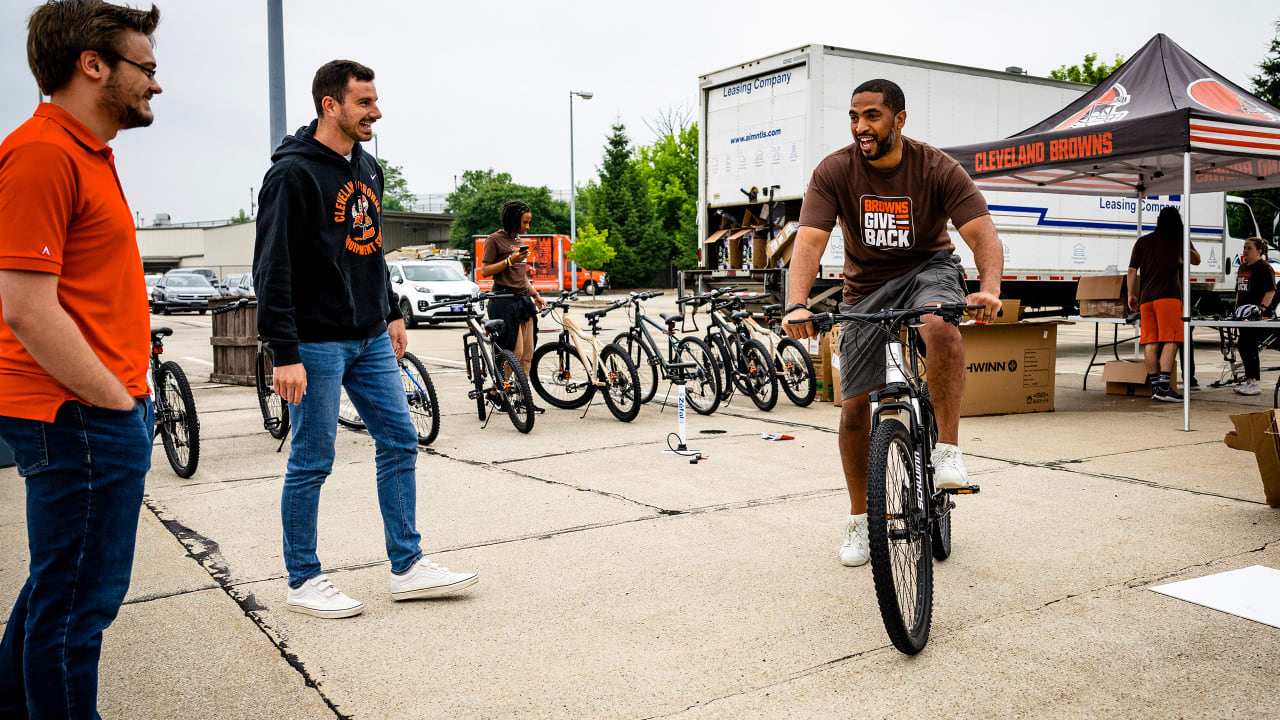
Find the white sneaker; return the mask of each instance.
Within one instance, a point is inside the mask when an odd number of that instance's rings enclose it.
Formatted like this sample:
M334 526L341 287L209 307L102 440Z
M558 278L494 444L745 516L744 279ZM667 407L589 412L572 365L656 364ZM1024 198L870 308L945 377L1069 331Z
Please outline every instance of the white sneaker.
M364 604L340 592L324 574L309 579L297 589L289 588L287 595L287 606L289 610L322 618L333 619L349 617L361 614L364 608Z
M840 561L844 566L853 567L863 565L869 561L869 539L867 514L858 515L850 515L847 520L843 544L840 549Z
M938 443L932 452L931 460L934 467L934 473L935 487L939 489L957 489L969 486L967 473L963 464L962 453L958 446L944 443Z
M478 573L461 573L451 572L448 568L429 561L426 557L422 557L406 572L398 575L393 572L390 576L390 586L392 599L396 601L418 598L436 597L451 594L472 586L478 582Z
M1261 394L1261 389L1258 382L1253 380L1246 380L1245 382L1233 389L1236 394L1242 395L1253 396Z

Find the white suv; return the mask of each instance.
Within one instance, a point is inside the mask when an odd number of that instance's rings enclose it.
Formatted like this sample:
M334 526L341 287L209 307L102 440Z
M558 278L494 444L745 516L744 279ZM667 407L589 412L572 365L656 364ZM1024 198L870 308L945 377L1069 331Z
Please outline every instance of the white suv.
M432 324L450 319L460 319L465 316L462 307L467 304L478 304L479 287L445 263L428 261L394 261L388 263L392 285L407 327L412 328L420 321ZM448 306L427 311L429 305L446 302L455 303Z

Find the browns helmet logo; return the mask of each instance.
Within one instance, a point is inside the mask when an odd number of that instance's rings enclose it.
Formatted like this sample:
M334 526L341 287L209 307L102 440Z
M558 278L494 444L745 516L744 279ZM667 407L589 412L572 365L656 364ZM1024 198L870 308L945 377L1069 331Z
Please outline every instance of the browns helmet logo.
M1117 83L1108 88L1101 96L1054 127L1054 131L1086 127L1108 123L1120 120L1128 115L1128 110L1120 109L1129 104L1131 97L1127 90L1121 85Z
M1215 79L1203 78L1191 83L1187 89L1188 95L1197 103L1206 108L1219 113L1250 119L1276 122L1280 120L1275 113L1260 105L1251 98L1240 94Z

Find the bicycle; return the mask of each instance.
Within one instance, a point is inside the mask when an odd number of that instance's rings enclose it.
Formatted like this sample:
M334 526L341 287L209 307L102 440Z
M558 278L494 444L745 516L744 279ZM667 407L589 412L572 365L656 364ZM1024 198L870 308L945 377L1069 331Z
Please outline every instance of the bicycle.
M769 412L776 404L779 384L769 352L760 341L751 337L743 321L751 316L745 309L745 301L738 297L724 297L739 290L735 288L721 288L704 294L677 299L677 305L691 304L695 307L708 303L712 304L708 315L712 324L706 329L706 344L715 351L713 358L721 387L721 397L725 402L730 399L735 387L750 398L759 409ZM724 313L729 312L727 320Z
M613 342L624 350L636 366L640 382L641 403L649 402L655 396L660 368L663 379L673 383L685 383L688 403L698 414L711 415L720 404L720 387L711 350L700 338L689 336L677 340L675 325L684 321L683 315L661 314L665 328L646 316L642 307L644 301L662 295L662 291L632 292L623 302L631 305L633 314L629 330L618 335ZM662 353L647 327L651 326L667 337L667 353Z
M424 364L411 352L406 351L398 361L403 389L405 393L411 418L415 428L419 444L425 446L430 445L438 434L440 423L439 408L433 383ZM339 423L346 427L356 430L364 430L366 425L351 402L345 389L340 391Z
M820 330L830 330L835 322L854 321L877 325L883 333L886 356L885 386L870 393L872 426L868 459L867 506L871 566L878 605L887 632L894 646L905 654L916 654L927 644L932 612L932 560L944 561L951 553L951 511L955 506L948 496L979 493L978 485L955 489L935 489L931 453L937 441L936 417L926 383L921 378L920 350L924 347L918 330L922 316L933 314L955 325L966 312L984 308L980 305L954 303L868 313L818 313L799 322L813 322ZM905 328L905 340L898 334ZM901 421L905 413L909 426Z
M781 388L794 405L805 408L812 403L816 395L816 371L808 349L798 341L785 335L781 322L782 303L763 306L765 327L757 323L750 314L745 317L743 323L751 337L762 342L767 341L767 347Z
M623 348L613 343L602 345L598 338L600 333L599 322L609 312L627 304L629 300L619 300L602 309L591 311L584 314L590 325L589 337L567 314L569 300L577 298L575 291L563 291L560 299L549 302L541 315L551 317L563 328L557 341L540 345L533 353L530 379L534 390L550 404L560 409L574 409L588 405L599 389L610 412L620 421L629 422L637 417L640 407L640 384L638 372L631 358Z
M190 478L196 471L199 459L199 422L190 385L181 367L173 361L161 362L159 358L163 351L163 337L172 335L173 331L168 327L151 328L150 370L153 383L153 400L155 415L154 436L159 433L168 460L175 473L181 478Z
M476 402L478 418L487 426L491 415L489 408L506 412L517 430L523 434L532 431L535 419L529 381L523 368L514 353L497 346L497 335L505 325L502 319L483 320L476 301L487 301L496 297L494 292L486 292L464 303L450 302L437 303L427 306L427 310L449 306L451 312L463 315L468 330L463 336L463 347L467 376L474 386L467 396Z
M264 426L272 438L283 441L289 430L290 424L288 405L274 390L273 381L273 363L265 342L259 340L255 357L255 387ZM256 307L257 302L246 298L237 300L211 311L213 315L230 312L243 307Z

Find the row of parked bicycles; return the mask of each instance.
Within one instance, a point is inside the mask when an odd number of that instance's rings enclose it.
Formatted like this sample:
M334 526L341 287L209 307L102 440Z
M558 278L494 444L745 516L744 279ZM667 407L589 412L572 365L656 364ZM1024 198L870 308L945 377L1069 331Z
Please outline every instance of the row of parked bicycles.
M475 402L478 419L486 425L496 415L506 415L520 433L532 431L536 416L534 394L555 408L588 412L597 398L619 421L630 422L638 416L641 406L653 400L662 384L685 386L688 404L694 411L708 416L739 393L763 411L775 407L780 391L798 406L807 406L815 399L815 369L805 346L781 332L781 305L765 305L760 323L745 308L750 297L737 288L725 288L677 299L681 314L660 314L660 323L645 313L645 303L662 292L634 292L601 308L584 312L585 328L568 315L577 292L567 291L548 303L541 314L562 328L556 340L536 347L528 376L514 354L496 344L504 321L483 317L478 303L433 305L428 308L446 307L464 315L463 353L469 398ZM200 460L199 420L189 382L177 362L162 362L163 338L173 333L169 328L153 328L151 364L157 429L170 464L179 477L192 477ZM440 414L436 390L426 366L410 351L399 359L402 385L420 445L431 445L440 431ZM260 342L255 359L255 388L266 431L281 442L289 432L289 406L274 392L270 354ZM602 319L618 310L627 314L627 327L609 342L603 341ZM363 429L365 424L343 391L338 421L347 428ZM233 312L255 301L242 298L212 312ZM708 307L705 333L696 324L697 310ZM478 299L486 301L494 296L487 292Z

